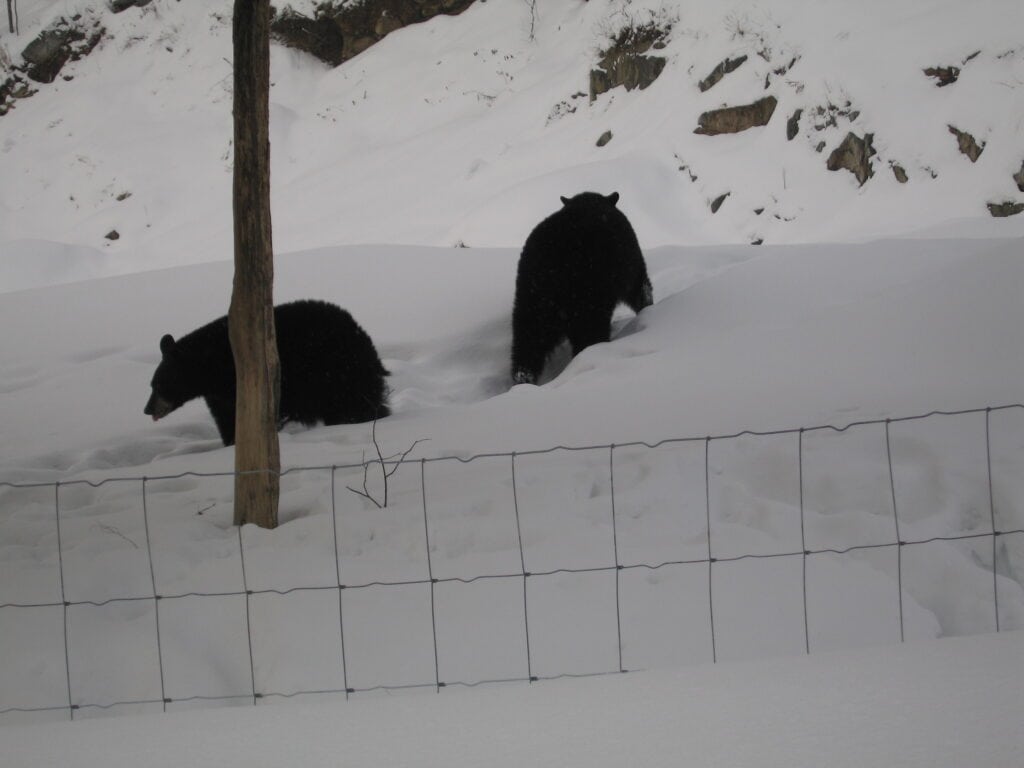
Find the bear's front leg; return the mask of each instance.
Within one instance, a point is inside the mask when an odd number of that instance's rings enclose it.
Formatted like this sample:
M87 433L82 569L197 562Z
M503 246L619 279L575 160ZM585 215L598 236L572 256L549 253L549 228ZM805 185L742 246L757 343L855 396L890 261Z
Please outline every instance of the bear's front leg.
M224 445L229 447L235 443L235 398L220 398L205 396L206 402L217 427Z

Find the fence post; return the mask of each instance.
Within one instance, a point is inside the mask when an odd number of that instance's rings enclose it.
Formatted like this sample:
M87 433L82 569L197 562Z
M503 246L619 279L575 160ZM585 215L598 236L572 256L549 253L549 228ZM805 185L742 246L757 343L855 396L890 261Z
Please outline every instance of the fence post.
M990 506L990 515L992 530L992 570L995 619L996 633L1000 632L1000 618L998 594L997 561L998 553L997 542L1000 534L996 526L992 468L990 425L991 406L985 412L986 452L988 486Z
M153 560L148 515L147 492L147 478L143 476L141 488L142 496L142 503L147 551L153 592L155 623L161 691L161 696L163 711L166 712L168 700L166 696L160 625L159 604L161 597L157 592L155 577L155 569Z
M430 600L432 631L434 663L435 671L435 687L437 694L443 686L440 680L439 669L435 601L435 586L437 581L434 577L432 569L432 558L430 548L429 524L428 522L425 477L425 459L421 459L421 491L423 514L426 553L430 586Z
M708 563L709 620L713 663L717 663L717 657L713 603L714 599L713 590L713 564L715 560L712 554L711 531L710 470L709 458L711 437L707 436L705 440L705 481L706 503L707 537Z
M527 579L530 574L526 569L523 543L522 538L518 498L516 474L516 452L511 453L511 474L514 509L516 521L517 543L520 557L523 580L523 599L524 625L527 671L527 678L530 683L537 681L532 672L532 665L528 613L527 590Z
M63 626L65 661L69 719L74 721L74 712L76 708L72 700L70 673L68 621L68 611L70 604L66 599L62 546L60 511L60 488L61 484L58 480L54 485L55 499L55 511L58 559L60 596L63 607Z
M620 575L623 567L620 563L619 559L617 541L617 528L614 473L614 453L615 447L614 443L609 446L609 471L612 527L613 541L613 551L615 566L615 596L617 635L618 658L618 672L625 672L623 664L621 617L621 602Z
M331 505L332 531L336 572L336 578L338 590L339 625L343 681L346 701L348 700L351 692L348 683L344 630L343 607L343 594L344 588L340 576L340 555L338 545L337 522L336 485L336 465L331 465Z
M905 642L902 578L902 550L904 543L901 537L897 507L890 432L891 419L887 418L885 424L886 447L892 505L896 537L897 556L898 586L898 597L900 632L900 639L901 643Z
M805 642L805 653L810 655L807 591L807 560L809 553L806 545L803 467L803 444L804 428L800 428L798 435L798 454L799 498L800 524L802 559L803 614L804 618Z
M246 629L250 667L253 705L255 705L260 697L256 690L253 648L251 624L251 615L250 604L252 592L248 586L245 564L244 547L242 536L243 525L237 526L243 587L245 595L246 619Z

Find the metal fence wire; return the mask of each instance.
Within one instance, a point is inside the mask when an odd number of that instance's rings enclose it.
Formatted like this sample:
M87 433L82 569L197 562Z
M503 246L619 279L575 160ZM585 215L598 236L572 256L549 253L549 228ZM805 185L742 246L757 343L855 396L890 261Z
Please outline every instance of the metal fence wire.
M188 472L157 477L119 477L46 483L0 482L0 521L25 512L17 494L31 493L34 524L55 526L57 589L52 600L0 602L0 717L76 716L126 708L132 711L207 704L253 703L313 694L344 696L400 689L442 690L448 687L622 673L645 665L632 646L672 648L686 643L675 634L685 625L692 660L718 661L744 652L723 649L723 633L735 635L736 613L757 609L745 629L785 624L786 641L767 650L808 653L843 642L811 631L817 613L846 610L842 595L809 601L825 558L847 556L895 558L878 611L892 611L893 642L905 640L909 621L905 601L909 556L917 567L928 559L928 544L968 547L972 566L990 571L990 607L980 612L975 598L970 619L939 627L936 635L1024 628L1021 610L1000 608L1001 590L1011 589L1020 603L1024 538L1024 485L1016 479L1024 464L1024 404L829 426L591 446L559 446L533 451L391 460L418 503L390 511L379 535L386 536L392 521L422 529L424 573L397 565L392 577L380 578L353 564L339 531L352 507L341 474L365 472L365 463L290 468L282 476L319 471L329 483L329 522L334 557L327 582L277 588L253 583L250 561L257 551L245 540L274 535L251 528L229 529L216 547L236 538L242 588L176 591L163 587L154 563L153 498L175 494L175 482L233 477L233 473ZM133 563L144 557L146 579L129 578L125 596L79 597L90 584L77 584L69 596L67 526L99 524L67 511L69 497L81 489L137 489L145 547L114 529L107 531L129 541ZM854 451L837 477L820 477L821 437L870 430L878 451L857 487L880 504L862 515L872 536L843 529L849 493L834 488L867 466ZM113 658L138 659L115 632L71 632L71 625L102 624L104 610L132 608L124 619L151 638L141 658L152 665L141 695L111 696L100 681ZM483 584L501 586L504 616L491 631L515 637L506 650L467 666L466 680L451 676L447 660L462 633L494 621L494 593L471 596L469 591ZM903 441L911 459L896 461L894 430L924 423L942 423L979 471L965 480L958 467L943 466L940 447L915 434ZM296 600L303 596L338 612L336 624L294 622L283 628L254 620L261 601ZM367 643L404 633L402 619L413 613L430 631L404 640L422 663L414 669L392 652L386 675L365 669ZM498 558L475 531L473 511L441 520L456 499L475 494L508 531L506 557ZM245 668L243 689L210 692L181 668L203 656L229 659ZM273 672L283 658L310 646L322 650L332 667L316 677L327 685L282 685ZM935 486L950 489L958 482L980 484L973 503L959 504L956 520L938 525L919 510L936 506ZM168 648L168 623L195 609L185 640L190 657ZM470 565L460 569L438 561L439 537L453 540L453 530L465 539L457 549ZM799 522L786 536L755 536L763 522L799 511ZM735 466L752 468L753 498L737 497L738 489L721 479ZM244 604L244 636L217 629L218 617ZM632 601L639 586L660 585L646 621ZM475 489L445 474L453 468L484 465ZM565 534L545 540L527 532L540 518L565 527ZM579 618L560 601L570 594L570 604L600 603L599 619ZM543 627L553 613L583 623L560 641L551 639L568 625ZM765 439L786 441L767 463L750 459ZM103 584L125 564L94 552ZM653 451L686 449L690 468L673 459L664 470ZM1010 436L994 462L992 425L996 416ZM358 631L366 605L373 605L379 627ZM562 521L559 506L582 503L586 514ZM555 458L584 454L588 460L566 472ZM598 661L575 665L571 658L599 646ZM772 496L795 474L790 495L773 506ZM544 659L538 645L577 644ZM563 496L538 500L554 482L562 486ZM274 648L268 661L253 652L265 640ZM540 472L532 484L524 478L524 464ZM42 495L52 495L52 511L43 517ZM662 611L680 614L679 621L661 621ZM637 533L659 546L638 547ZM590 544L610 532L610 546ZM1008 488L996 501L995 481ZM690 502L675 498L683 487Z

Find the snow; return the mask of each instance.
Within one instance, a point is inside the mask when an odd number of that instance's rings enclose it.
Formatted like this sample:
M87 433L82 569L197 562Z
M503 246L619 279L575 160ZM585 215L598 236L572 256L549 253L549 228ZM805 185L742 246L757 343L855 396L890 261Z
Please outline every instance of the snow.
M21 2L22 37L0 36L11 59L50 19L80 11L107 27L106 41L0 120L0 393L0 737L5 764L445 764L601 764L852 765L1007 766L1019 755L1024 651L1024 309L1023 218L990 219L985 202L1020 198L1011 176L1021 165L1022 7L1006 0L959 4L800 2L712 4L559 0L540 4L532 41L528 3L481 1L461 15L401 30L336 70L278 46L273 47L272 143L277 302L313 296L345 306L371 335L391 376L393 415L376 426L385 454L412 451L389 481L386 510L361 496L364 458L376 455L368 425L284 429L281 526L273 532L231 526L232 459L200 401L153 425L142 413L162 333L182 334L225 312L231 287L229 3L195 7L163 0L113 16L95 2ZM510 386L507 367L517 250L535 223L578 190L617 191L644 247L656 303L638 316L617 314L611 343L554 356L539 386ZM665 73L646 90L579 98L598 48L625 21L672 21ZM766 129L712 139L691 134L702 110L760 99L767 77L780 106ZM823 162L848 130L876 133L875 177L863 187ZM748 53L749 61L704 95L694 85L724 58ZM860 116L816 131L812 110L849 100ZM977 164L958 153L949 122L987 142ZM956 62L961 81L940 90L920 70ZM787 143L783 123L802 107L801 133ZM379 467L370 466L366 488L381 499ZM888 163L902 163L912 180L899 186ZM707 202L730 191L717 215Z
M251 765L364 766L540 765L572 768L603 765L677 766L681 761L716 765L777 767L827 765L843 768L890 762L909 768L1016 765L1024 743L1018 721L1024 701L1020 660L1024 649L1020 632L1001 635L788 659L696 667L686 670L514 686L282 708L278 706L191 712L3 729L5 757L10 764L30 768L64 763L72 754L76 765L137 766L217 765L226 768Z
M685 4L648 0L557 1L539 6L534 40L530 39L528 2L478 3L461 15L401 30L334 71L306 55L274 46L272 113L274 236L278 253L335 245L371 243L516 247L566 190L618 191L645 245L864 241L940 226L951 219L989 219L985 203L1015 198L1024 99L1016 98L1024 78L1024 51L1017 36L1024 12L1013 0L988 0L966 7L949 2L923 13L913 1L854 6L837 0ZM0 227L5 239L35 239L86 244L111 255L111 271L128 272L224 258L232 246L226 204L230 197L230 26L226 2L196 10L170 1L101 16L110 38L40 94L20 102L5 120ZM588 75L603 40L627 22L643 23L651 18L673 23L664 73L646 91L613 91L588 104ZM769 127L733 136L694 136L699 113L726 104L750 103L766 94L780 100ZM875 135L875 177L862 189L848 172L826 172L825 159L849 131ZM23 3L23 36L27 40L37 13L41 22L87 3ZM960 62L979 49L954 86L938 89L922 68ZM748 62L704 94L695 85L723 59L746 54ZM974 134L987 147L976 164L959 154L949 123ZM817 131L815 109L832 105L861 113ZM798 137L785 142L785 121L798 109L805 110ZM989 231L1019 237L1023 224L986 221ZM709 213L709 202L727 191L732 193L716 216ZM900 186L888 167L900 162L911 180ZM608 129L616 138L600 149L594 143ZM23 44L3 38L13 58ZM121 236L115 243L104 238L114 228Z

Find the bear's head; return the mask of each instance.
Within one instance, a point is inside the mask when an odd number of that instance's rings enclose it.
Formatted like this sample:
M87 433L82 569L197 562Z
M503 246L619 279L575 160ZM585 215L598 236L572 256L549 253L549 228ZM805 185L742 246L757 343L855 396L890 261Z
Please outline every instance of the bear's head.
M563 196L560 198L563 206L580 205L608 204L613 207L616 205L619 199L619 192L614 192L607 196L592 192L582 192L570 198Z
M189 395L183 370L179 363L175 341L171 334L162 336L160 343L162 359L151 381L152 393L144 409L144 413L156 421L171 413L193 397Z

